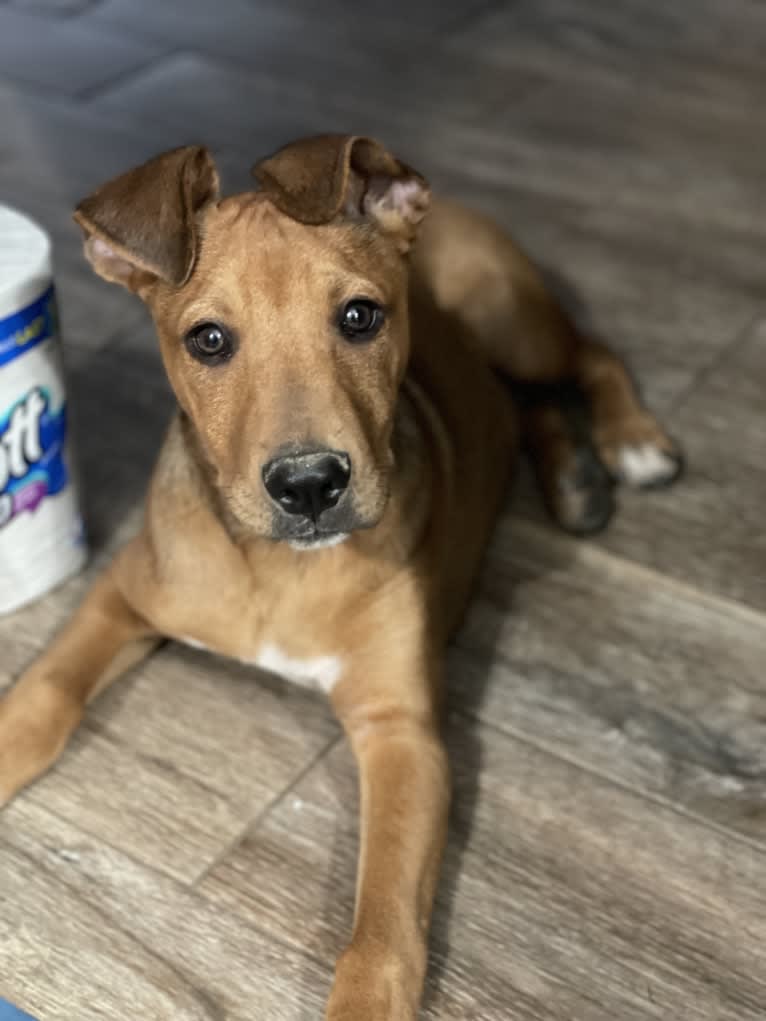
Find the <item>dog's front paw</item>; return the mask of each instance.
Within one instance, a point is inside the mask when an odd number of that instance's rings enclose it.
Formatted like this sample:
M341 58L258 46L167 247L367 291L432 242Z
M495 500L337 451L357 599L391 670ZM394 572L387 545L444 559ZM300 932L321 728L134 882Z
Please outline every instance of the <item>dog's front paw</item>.
M425 967L424 956L418 948L409 958L378 948L370 952L349 948L337 962L335 980L326 1011L326 1021L416 1021L417 1017Z
M683 455L677 445L649 413L645 413L612 423L601 428L594 437L596 448L601 459L616 480L637 488L657 488L669 485L677 479L683 470Z
M25 786L48 769L58 756L72 731L79 721L82 709L53 685L41 682L28 687L21 682L0 700L0 808Z

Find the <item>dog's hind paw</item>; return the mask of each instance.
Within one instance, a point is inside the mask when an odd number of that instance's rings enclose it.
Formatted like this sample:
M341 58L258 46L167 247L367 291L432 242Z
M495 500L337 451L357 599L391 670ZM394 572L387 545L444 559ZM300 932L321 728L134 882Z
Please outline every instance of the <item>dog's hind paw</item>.
M612 424L594 437L599 456L615 480L635 488L651 489L671 485L683 471L683 456L677 445L664 431L657 421L649 413Z
M612 482L608 473L594 452L589 447L580 447L575 450L568 467L558 471L555 481L555 491L548 493L550 510L556 521L564 530L579 536L592 535L604 529L614 513L615 507Z
M666 486L675 481L682 469L682 460L680 454L661 449L649 443L638 446L626 446L620 449L617 459L617 472L619 480L638 488L657 488Z

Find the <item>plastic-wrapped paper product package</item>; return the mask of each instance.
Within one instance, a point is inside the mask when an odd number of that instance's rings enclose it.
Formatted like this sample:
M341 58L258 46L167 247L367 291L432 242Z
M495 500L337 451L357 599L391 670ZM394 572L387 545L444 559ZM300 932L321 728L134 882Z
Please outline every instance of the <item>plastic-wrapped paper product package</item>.
M87 554L68 427L66 394L52 274L51 243L45 232L21 213L0 204L0 613L7 613L31 601L82 568Z

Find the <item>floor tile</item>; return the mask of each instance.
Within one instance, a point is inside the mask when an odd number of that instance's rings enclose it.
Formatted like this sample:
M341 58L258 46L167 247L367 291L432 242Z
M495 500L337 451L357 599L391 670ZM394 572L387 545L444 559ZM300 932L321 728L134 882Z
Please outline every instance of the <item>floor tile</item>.
M162 54L162 47L128 38L115 31L104 31L78 20L49 21L45 18L10 7L2 7L0 11L0 76L27 85L73 96L98 87L124 74L135 70Z
M255 60L261 55L260 44L264 37L275 38L281 31L309 35L322 32L331 26L354 29L359 37L385 35L398 36L400 48L404 49L412 32L428 33L434 42L446 31L469 24L487 7L486 0L451 0L447 3L436 0L424 0L403 12L379 0L364 0L356 5L352 16L341 0L319 3L314 0L260 0L256 5L243 0L229 0L224 9L215 12L202 0L185 0L183 24L169 5L153 5L145 0L104 0L94 15L96 20L157 41L205 51L215 54L247 56L246 44L251 43Z
M448 135L454 124L480 121L483 108L493 100L493 83L498 74L517 103L536 93L540 82L531 74L508 75L476 62L467 66L437 53L427 61L394 59L377 51L369 58L355 48L339 46L340 56L321 47L315 56L304 58L292 48L270 69L255 62L249 70L218 60L186 53L173 57L95 97L89 106L98 111L109 111L134 127L145 120L167 126L181 142L192 134L214 145L229 146L248 153L267 152L302 134L330 131L388 136L387 127L401 125L415 138ZM347 80L337 74L338 60L347 62ZM296 74L285 71L289 62L296 62ZM242 95L249 97L246 105L237 100Z
M329 710L317 699L221 661L203 660L169 646L140 667L94 705L55 769L20 798L50 811L161 872L189 882L211 865L253 819L288 787L337 734ZM35 637L40 645L46 637L38 632Z
M762 810L766 771L766 683L761 666L766 658L766 618L743 607L699 594L654 571L632 567L593 544L556 536L552 531L505 518L496 533L479 590L448 661L453 705L487 723L542 745L624 785L657 796L766 845L766 813Z
M648 5L641 0L625 0L611 4L584 3L578 0L517 0L493 5L454 34L450 44L470 57L478 51L511 69L526 68L547 73L551 79L583 80L592 74L605 80L630 82L637 92L659 88L667 97L683 97L701 110L719 107L736 116L746 109L752 114L757 110L757 95L766 85L760 60L760 41L766 28L766 18L762 6L742 0L724 4L714 0L682 0L671 5Z
M752 147L752 121L747 117L711 109L694 109L682 98L657 88L636 89L629 81L594 82L586 76L555 81L517 106L501 100L497 111L485 112L480 122L453 134L443 133L445 153L468 169L477 183L509 184L545 195L575 199L599 206L661 213L681 231L689 224L762 235L762 227L752 213L763 169L762 153Z
M282 82L263 76L233 71L205 58L184 54L162 62L145 73L94 99L89 107L102 113L107 111L133 128L144 121L164 126L169 147L201 140L213 146L236 145L239 150L252 148L253 153L267 153L295 137L330 129L331 123L323 110L321 96L307 97L300 102L291 102L289 88ZM246 97L245 103L236 97Z
M60 203L67 233L71 233L72 225L68 215L75 204L106 180L172 146L164 129L144 122L133 127L108 114L100 115L88 105L69 103L65 97L47 97L26 92L21 87L0 83L0 116L8 130L0 139L0 179L3 195L14 190L24 196L24 185L31 197L48 196Z
M602 1021L681 1017L694 1021L739 1021L759 1018L764 995L762 936L766 919L766 903L760 890L766 859L759 851L551 757L520 740L503 738L456 718L450 737L456 787L451 833L433 928L431 970L424 1017L472 1017L551 1021L565 1017ZM357 837L355 776L346 745L336 748L205 880L201 890L225 913L257 918L265 931L325 959L341 950L352 920Z
M79 14L96 6L101 0L6 0L11 6L22 11L37 14L64 17Z
M320 1016L323 994L330 981L330 970L268 937L259 929L220 911L196 894L40 808L16 802L0 820L0 896L4 900L0 920L0 963L4 991L40 1019L73 1018L83 1021L135 1016L172 1021L251 1021L254 1010L278 1021Z
M766 494L766 478L763 467L766 444L766 421L763 414L763 381L766 377L766 324L761 320L713 366L670 418L670 427L684 445L688 461L686 473L676 487L659 493L634 495L623 500L623 509L602 541L608 550L641 561L661 573L702 590L738 600L762 612L766 607L766 538L762 523Z

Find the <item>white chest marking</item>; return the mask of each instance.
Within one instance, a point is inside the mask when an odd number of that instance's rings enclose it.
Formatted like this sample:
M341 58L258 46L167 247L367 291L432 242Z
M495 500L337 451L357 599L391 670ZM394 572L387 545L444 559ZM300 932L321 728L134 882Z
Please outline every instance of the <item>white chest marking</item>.
M272 643L266 643L261 646L255 659L241 661L247 664L280 676L292 682L307 686L316 685L326 694L330 693L342 674L343 662L339 656L321 656L303 659L288 656L277 646ZM182 636L180 640L185 644L199 650L210 651L204 644L190 637Z
M277 646L271 643L264 643L252 665L281 676L293 682L305 685L317 685L324 693L329 694L341 676L343 665L342 658L335 656L321 656L305 659L289 657Z

